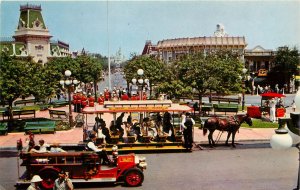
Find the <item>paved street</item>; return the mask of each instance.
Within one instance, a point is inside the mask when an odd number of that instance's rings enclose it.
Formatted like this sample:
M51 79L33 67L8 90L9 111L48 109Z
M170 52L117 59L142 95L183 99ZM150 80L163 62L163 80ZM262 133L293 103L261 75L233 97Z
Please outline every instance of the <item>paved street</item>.
M292 189L296 186L298 158L297 148L292 148L286 151L275 151L269 148L264 148L238 149L215 150L195 151L192 153L153 154L145 154L148 166L145 172L145 178L143 186L129 189L136 189L151 190L155 189L166 190L198 189L205 190L225 190L229 189L236 190L285 190ZM0 170L6 172L6 175L0 175L0 183L3 190L11 190L17 178L17 157L7 157L10 155L1 151L0 164ZM98 189L112 189L116 190L125 188L120 184L116 185L112 184L92 184L94 185L74 186L79 190L89 189L93 190Z

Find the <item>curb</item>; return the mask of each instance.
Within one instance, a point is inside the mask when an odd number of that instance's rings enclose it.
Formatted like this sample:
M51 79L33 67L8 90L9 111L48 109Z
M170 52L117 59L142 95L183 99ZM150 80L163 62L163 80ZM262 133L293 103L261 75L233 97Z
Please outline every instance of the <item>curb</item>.
M269 144L269 140L263 139L254 139L252 140L242 140L236 141L236 144L239 145L248 145ZM13 146L2 146L1 148L0 146L0 151L17 151L17 148ZM70 147L79 146L79 143L60 143L60 146L65 147ZM208 142L206 141L195 141L196 144L205 145L207 144L208 146ZM224 141L220 141L216 144L223 144L226 142Z

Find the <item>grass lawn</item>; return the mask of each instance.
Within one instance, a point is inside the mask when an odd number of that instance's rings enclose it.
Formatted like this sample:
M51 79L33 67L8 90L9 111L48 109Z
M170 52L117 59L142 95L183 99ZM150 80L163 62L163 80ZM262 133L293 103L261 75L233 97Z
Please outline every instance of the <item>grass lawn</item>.
M278 123L274 123L266 121L262 121L261 119L254 119L252 118L253 125L252 126L248 126L248 124L244 123L240 126L242 127L251 128L278 128Z

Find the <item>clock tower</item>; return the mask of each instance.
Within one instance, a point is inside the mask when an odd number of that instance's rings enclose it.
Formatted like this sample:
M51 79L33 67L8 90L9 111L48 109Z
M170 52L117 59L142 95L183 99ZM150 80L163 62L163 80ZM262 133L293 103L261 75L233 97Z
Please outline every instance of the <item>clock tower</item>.
M20 15L18 24L17 28L13 37L16 42L20 42L25 44L25 48L23 45L21 48L15 50L17 53L19 51L21 55L26 56L31 56L35 62L38 62L43 64L47 62L47 57L51 56L50 53L50 38L52 37L49 33L49 31L44 22L41 11L42 11L41 6L31 5L28 4L20 6Z

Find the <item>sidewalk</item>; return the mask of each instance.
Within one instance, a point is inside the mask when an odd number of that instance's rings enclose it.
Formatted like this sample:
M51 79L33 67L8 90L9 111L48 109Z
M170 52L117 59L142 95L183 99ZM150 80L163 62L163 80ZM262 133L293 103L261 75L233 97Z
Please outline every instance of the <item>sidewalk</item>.
M35 140L36 142L41 139L44 139L49 145L55 142L59 142L60 144L65 145L71 144L73 145L79 143L81 140L82 142L83 134L82 128L72 128L71 130L65 131L58 131L54 134L35 134ZM236 135L235 142L248 141L268 141L274 133L274 128L269 129L251 128L240 128L239 132ZM6 136L0 136L0 150L15 149L17 140L21 139L24 143L27 137L28 139L28 135L24 135L24 131L19 133L10 133ZM208 139L207 135L203 137L203 131L195 127L194 134L194 139L196 143L204 143L202 144L208 143ZM91 128L94 123L94 119L96 116L96 114L89 114L88 116L87 125ZM48 110L44 111L37 111L36 117L42 117L49 118L49 111ZM105 114L101 117L105 120L108 127L110 122L113 118L112 114ZM219 141L225 141L227 137L227 133L223 133ZM64 106L66 107L54 108L57 110L64 110L68 112L68 106ZM214 140L218 136L219 131L215 131L214 136ZM73 113L73 119L77 114L78 113ZM123 118L126 120L126 116Z

